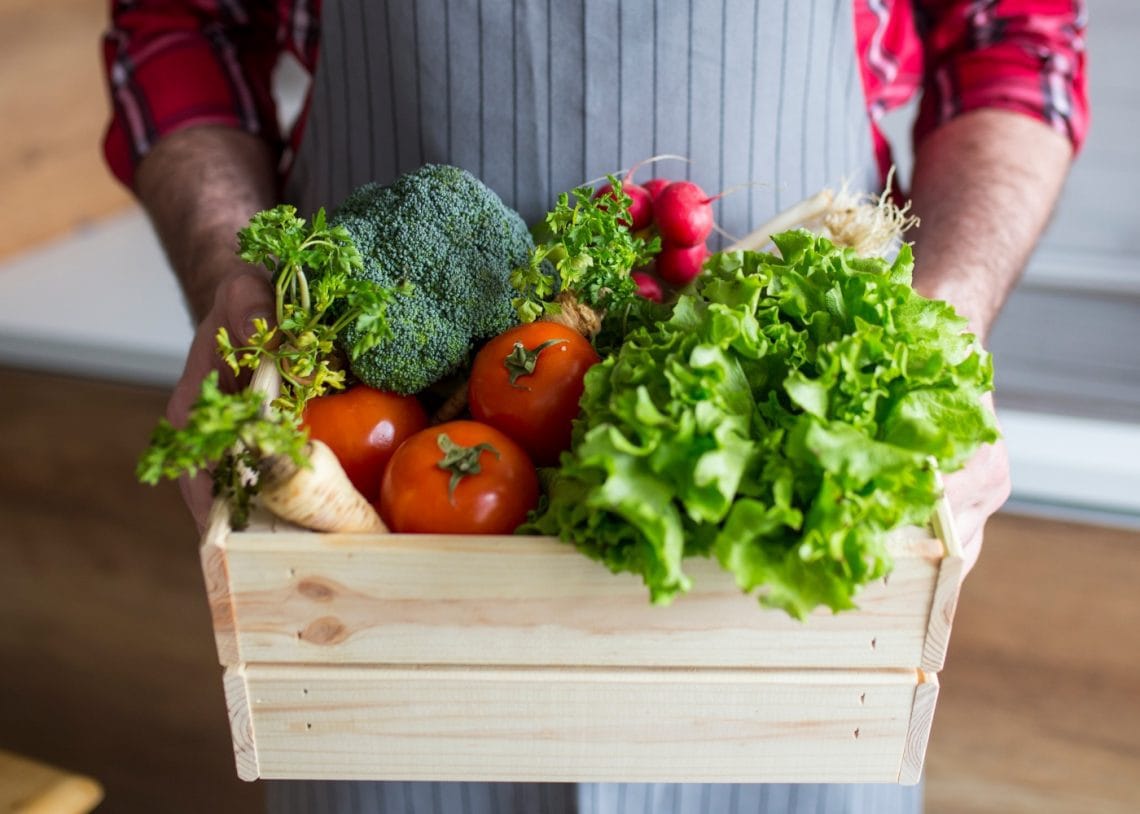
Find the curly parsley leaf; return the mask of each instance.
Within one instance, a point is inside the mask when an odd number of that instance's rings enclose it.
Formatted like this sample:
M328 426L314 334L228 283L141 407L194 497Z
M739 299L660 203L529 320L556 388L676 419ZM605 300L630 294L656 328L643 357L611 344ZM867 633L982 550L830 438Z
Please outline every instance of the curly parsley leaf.
M262 394L250 391L223 393L218 385L218 372L211 372L202 383L199 397L192 406L185 427L175 428L165 418L159 422L136 468L136 476L143 483L154 485L162 479L176 479L184 475L194 476L201 471L210 471L214 479L214 494L226 497L233 509L233 522L236 528L244 525L251 497L256 491L255 473L258 462L268 457L286 455L300 465L308 463L304 453L307 437L294 416L280 413L264 404Z
M648 263L660 249L660 239L656 237L648 241L631 233L628 229L630 198L622 192L621 180L608 176L614 194L595 198L593 187L583 186L561 194L555 207L536 230L536 245L527 265L514 269L510 277L511 286L519 293L513 302L521 322L530 322L546 314L557 313L560 307L554 300L556 293L569 292L579 301L602 313L623 315L627 320L631 308L639 308L642 301L630 274L633 269Z

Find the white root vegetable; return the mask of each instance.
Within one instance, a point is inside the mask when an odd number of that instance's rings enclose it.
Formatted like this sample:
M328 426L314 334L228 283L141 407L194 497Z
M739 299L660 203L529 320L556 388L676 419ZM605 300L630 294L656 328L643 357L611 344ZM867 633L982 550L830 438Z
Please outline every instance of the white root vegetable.
M304 450L310 462L308 467L298 466L288 455L270 456L262 460L258 467L259 488L258 497L260 504L281 518L308 529L325 532L363 532L386 533L387 528L374 508L354 487L332 450L320 440L310 440ZM257 367L249 388L260 393L268 400L275 397L280 387L280 378L275 366L267 363Z
M906 231L918 224L918 219L910 213L910 202L901 207L894 204L886 191L877 197L852 193L845 187L837 193L827 189L786 209L729 247L727 251L758 250L767 245L773 235L797 227L804 227L821 233L837 245L851 248L862 255L882 255L900 243ZM887 179L888 190L893 176L893 168Z
M327 532L388 532L387 528L373 507L352 485L333 452L321 441L313 440L305 447L310 466L300 467L289 456L273 456L264 460L259 468L260 478L259 500L261 504L279 517L309 529Z

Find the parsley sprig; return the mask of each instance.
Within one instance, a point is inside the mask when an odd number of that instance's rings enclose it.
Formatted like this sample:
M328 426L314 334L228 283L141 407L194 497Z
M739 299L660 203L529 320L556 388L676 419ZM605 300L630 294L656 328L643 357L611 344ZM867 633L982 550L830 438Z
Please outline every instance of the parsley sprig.
M184 474L192 476L212 466L214 496L224 496L231 506L231 520L236 529L246 525L251 500L257 489L256 471L259 462L271 456L287 455L300 466L307 464L304 451L308 436L300 427L298 418L290 413L282 413L264 403L261 392L224 393L218 385L218 374L214 370L203 380L199 397L192 406L185 426L176 430L167 419L160 420L137 466L136 475L141 482L155 486L162 478L175 479Z
M236 375L272 363L281 375L281 395L267 405L261 392L222 393L216 371L206 377L184 427L176 429L165 418L159 422L137 466L136 475L145 484L210 470L215 496L223 496L231 506L231 522L236 529L246 525L251 500L258 490L258 469L269 460L287 455L299 466L306 466L307 434L299 424L307 400L345 386L344 361L337 352L336 341L345 329L354 325L359 337L347 352L354 358L391 336L386 313L388 303L405 289L382 288L353 274L364 265L358 251L344 227L328 225L323 209L317 212L310 225L287 204L257 214L239 234L239 256L270 271L275 295L275 326L267 319L254 319L254 332L245 344L235 345L224 327L216 335L218 352Z
M385 311L392 298L406 289L386 289L352 274L364 264L345 227L327 225L324 209L318 210L310 226L287 204L256 214L247 227L238 232L240 258L269 269L275 293L276 325L272 327L266 319L254 320L254 332L245 345L235 345L223 327L217 333L218 352L235 373L255 369L266 359L276 365L282 379L282 392L274 405L299 417L307 400L345 386L344 362L336 353L335 339L349 326L354 326L359 337L348 351L353 359L392 335Z
M579 301L600 312L624 313L638 304L637 286L629 274L634 268L647 264L660 249L660 239L655 237L648 241L631 233L628 228L630 199L622 190L621 181L614 176L608 176L614 194L595 198L592 186L582 186L560 195L555 208L548 213L536 236L536 245L527 265L516 268L510 276L511 285L519 294L512 300L521 322L531 322L544 315L558 313L561 305L554 301L556 293L569 292Z

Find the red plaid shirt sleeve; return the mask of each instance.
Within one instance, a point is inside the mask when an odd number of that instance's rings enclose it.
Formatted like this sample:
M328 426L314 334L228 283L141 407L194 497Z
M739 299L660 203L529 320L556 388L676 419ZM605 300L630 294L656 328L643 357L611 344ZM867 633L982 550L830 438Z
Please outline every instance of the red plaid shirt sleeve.
M925 46L924 94L915 128L916 141L958 114L983 108L1001 108L1034 117L1066 136L1077 150L1082 145L1088 124L1084 37L1086 14L1083 0L915 0L915 24Z
M273 0L111 0L111 25L103 39L103 53L114 112L104 140L104 152L114 174L128 186L132 185L135 166L160 138L185 127L207 124L235 127L262 137L279 149L280 140L271 90L271 72L282 50L289 49L310 68L316 53L316 16L306 13L305 4Z
M1014 111L1038 119L1068 137L1076 151L1081 147L1088 127L1084 34L1087 17L1083 0L856 0L855 21L864 86L872 124L876 124L883 113L904 103L921 87L923 94L915 127L916 144L938 126L963 113L984 108L997 108ZM879 162L884 171L890 164L889 147L876 126L875 136Z

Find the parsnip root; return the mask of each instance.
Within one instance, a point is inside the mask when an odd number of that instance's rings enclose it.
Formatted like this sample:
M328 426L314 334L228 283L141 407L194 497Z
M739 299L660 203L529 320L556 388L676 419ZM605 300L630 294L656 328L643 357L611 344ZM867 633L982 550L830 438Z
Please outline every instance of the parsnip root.
M273 456L265 459L259 469L261 487L258 496L261 504L278 516L305 528L325 532L366 532L387 533L387 528L373 507L352 485L333 452L322 442L311 439L306 450L310 467L299 467L289 456Z

